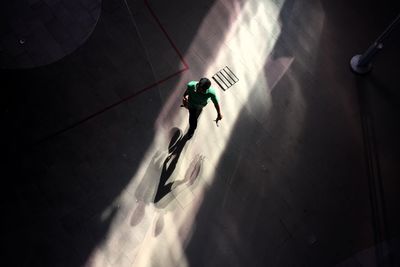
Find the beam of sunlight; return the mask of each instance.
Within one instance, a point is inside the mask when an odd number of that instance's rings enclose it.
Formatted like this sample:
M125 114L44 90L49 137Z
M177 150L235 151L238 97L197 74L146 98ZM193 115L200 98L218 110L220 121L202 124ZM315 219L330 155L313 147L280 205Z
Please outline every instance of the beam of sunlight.
M87 262L87 266L189 266L184 251L192 233L196 229L195 218L207 190L213 183L215 169L230 139L231 134L242 109L247 108L260 120L265 119L273 104L271 100L271 92L280 79L288 70L294 59L293 57L272 58L270 55L281 32L281 25L279 19L280 12L285 0L249 0L241 6L235 1L222 0L215 2L199 27L198 32L187 52L185 58L195 55L198 62L188 60L193 77L183 76L166 102L155 124L155 136L131 182L103 214L104 219L115 213L107 238L93 251ZM204 77L210 77L227 64L240 79L236 85L224 92L219 93L224 117L217 128L214 122L216 113L211 103L203 111L195 135L185 146L173 173L168 180L182 182L157 204L153 202L169 141L168 131L175 126L184 132L188 123L188 112L179 106L184 89L190 78L197 79ZM217 34L210 36L206 29L210 27L209 21L218 22L218 8L232 4L230 11L235 13L235 19L231 21L223 37ZM289 126L291 135L300 133L303 116L300 109L296 122ZM295 78L290 77L293 81L293 102L304 103ZM249 107L249 96L254 94L262 105L256 111ZM210 62L204 54L214 49L215 43L220 44ZM291 119L287 117L285 123L292 124ZM197 68L203 72L195 73Z

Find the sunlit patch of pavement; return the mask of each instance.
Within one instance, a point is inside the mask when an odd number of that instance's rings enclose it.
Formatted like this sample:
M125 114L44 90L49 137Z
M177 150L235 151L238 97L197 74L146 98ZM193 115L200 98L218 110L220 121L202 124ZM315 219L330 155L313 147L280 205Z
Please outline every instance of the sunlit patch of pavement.
M252 0L245 3L235 20L227 31L225 36L208 36L204 34L197 35L185 56L191 69L190 74L183 75L177 86L183 90L175 90L168 99L155 124L156 134L154 141L143 158L143 162L131 182L120 195L113 205L117 205L119 209L114 219L107 238L93 253L88 263L92 266L111 266L119 261L140 266L187 266L184 249L196 227L195 220L197 212L208 189L213 183L215 169L229 139L233 128L242 108L246 108L250 94L256 93L267 103L262 110L265 116L271 106L270 95L273 88L289 68L293 61L290 57L274 59L268 58L280 33L279 12L284 0L277 3L270 1L258 1ZM175 127L185 132L187 128L188 114L186 110L179 107L183 91L188 78L200 75L210 77L226 64L239 76L239 83L227 91L220 95L224 117L217 128L215 124L216 113L211 104L205 108L200 118L198 128L192 139L187 142L174 171L167 180L175 184L169 193L158 202L152 202L159 182L162 160L168 153L169 137L165 133ZM214 38L220 38L221 46L215 52L216 56L212 62L207 62L205 70L201 55L209 52L206 44ZM198 33L207 32L202 29L213 20L218 24L218 17L215 13L213 16L205 16ZM215 4L219 9L222 1ZM268 38L256 38L259 36L267 36ZM268 10L268 15L263 11Z

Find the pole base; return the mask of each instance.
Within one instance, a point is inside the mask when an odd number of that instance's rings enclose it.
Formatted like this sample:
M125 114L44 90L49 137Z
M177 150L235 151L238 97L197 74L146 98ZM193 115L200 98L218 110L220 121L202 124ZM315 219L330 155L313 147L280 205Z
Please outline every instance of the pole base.
M370 72L372 68L372 64L370 62L368 65L364 66L358 66L359 61L362 55L356 55L354 56L353 56L350 62L350 66L353 72L354 72L357 74L366 74Z

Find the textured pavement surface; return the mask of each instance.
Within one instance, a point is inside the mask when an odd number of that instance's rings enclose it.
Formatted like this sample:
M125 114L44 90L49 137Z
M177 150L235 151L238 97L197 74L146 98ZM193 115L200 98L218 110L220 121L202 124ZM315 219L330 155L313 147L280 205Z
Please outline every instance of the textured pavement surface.
M8 266L361 266L400 266L400 223L399 208L400 146L399 135L400 93L398 89L400 29L396 29L375 60L372 72L364 77L350 72L349 61L353 55L363 52L396 16L400 6L392 1L317 1L270 0L142 1L137 0L21 1L1 7L0 70L2 86L3 147L5 152L3 179L3 237ZM188 113L179 103L187 82L210 76L226 66L230 67L240 81L224 92L216 84L224 117L217 128L214 121L216 113L211 103L203 110L195 136L188 141L184 136L188 126ZM162 190L162 200L155 201L157 190ZM176 150L170 147L177 140Z
M44 65L52 63L58 60L77 49L88 38L95 26L100 15L101 4L100 0L78 0L73 1L55 0L19 0L17 1L3 1L1 4L0 15L0 34L1 38L0 49L0 67L17 69L20 68L30 68Z

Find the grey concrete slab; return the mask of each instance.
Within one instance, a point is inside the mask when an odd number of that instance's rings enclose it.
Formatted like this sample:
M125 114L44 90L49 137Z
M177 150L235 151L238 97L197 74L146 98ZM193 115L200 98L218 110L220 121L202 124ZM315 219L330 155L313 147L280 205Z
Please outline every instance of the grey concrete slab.
M99 17L100 11L100 1L92 0L92 5L86 1L84 5L77 1L18 1L3 5L1 9L2 25L3 31L1 39L5 38L6 32L12 32L18 39L12 42L9 47L3 51L2 61L0 63L1 68L8 69L28 68L46 65L56 61L75 50L85 41L93 30ZM25 60L12 52L21 47L32 57L32 61ZM58 27L54 24L48 30L46 26L51 24L55 21L62 24ZM69 35L69 39L58 39L57 37ZM49 32L53 32L53 36L55 40L50 36ZM53 28L57 27L57 32ZM74 42L69 41L71 38Z
M0 70L4 96L2 100L4 125L2 144L6 151L4 188L7 254L17 266L398 266L398 140L397 45L399 37L392 38L394 44L381 52L370 76L359 77L349 72L349 59L368 45L395 13L395 4L387 2L357 1L258 1L131 1L103 0L100 19L87 41L71 54L46 66L24 70ZM179 107L186 83L214 73L228 64L239 77L239 82L225 92L217 88L224 117L218 128L214 123L215 111L211 103L203 110L197 131L180 152L174 171L166 178L175 185L159 203L154 203L154 196L163 174L162 166L168 155L171 129L187 130L188 111ZM47 7L77 13L64 18L65 26L59 18L36 23L38 41L56 55L79 41L70 41L72 34L85 35L74 28L97 19L92 15L101 8L96 1L32 1L21 6L21 12L35 6L40 14L31 18L51 19ZM14 27L2 27L1 47L24 31L24 22L12 20ZM14 50L19 62L33 60L28 51ZM65 29L75 25L69 34L57 32L58 28Z

